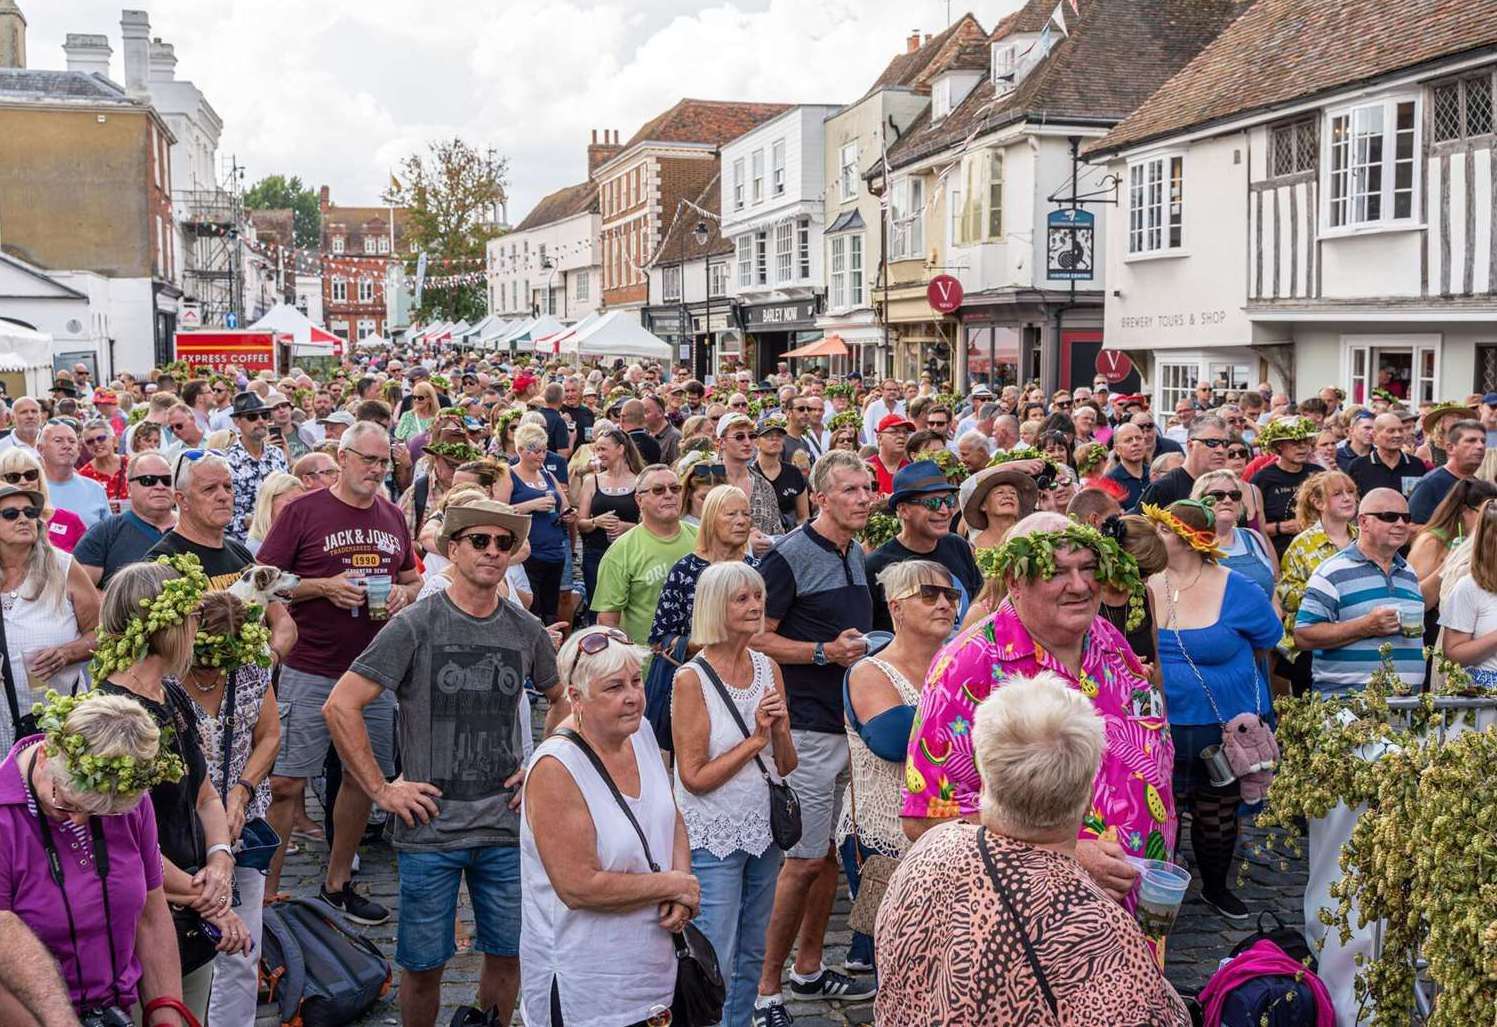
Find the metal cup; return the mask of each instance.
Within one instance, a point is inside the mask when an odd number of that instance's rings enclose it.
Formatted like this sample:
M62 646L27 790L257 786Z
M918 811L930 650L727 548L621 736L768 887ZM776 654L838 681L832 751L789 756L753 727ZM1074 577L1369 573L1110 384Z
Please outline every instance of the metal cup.
M1236 775L1220 745L1214 744L1204 748L1201 752L1200 757L1206 767L1210 786L1219 788L1228 786L1236 780Z

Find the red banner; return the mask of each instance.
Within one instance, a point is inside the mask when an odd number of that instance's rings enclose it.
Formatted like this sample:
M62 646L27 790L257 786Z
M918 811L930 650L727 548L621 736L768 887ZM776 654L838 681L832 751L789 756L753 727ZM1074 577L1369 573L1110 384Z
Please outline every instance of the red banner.
M175 340L176 358L192 365L209 365L216 369L228 364L237 365L250 374L263 370L275 370L275 336L273 332L257 331L199 331L177 333Z

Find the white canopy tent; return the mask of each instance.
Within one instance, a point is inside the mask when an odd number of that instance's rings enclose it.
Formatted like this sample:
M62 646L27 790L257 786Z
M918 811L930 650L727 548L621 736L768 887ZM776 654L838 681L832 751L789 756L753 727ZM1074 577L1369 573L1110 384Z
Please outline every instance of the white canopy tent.
M578 332L583 330L604 315L596 311L589 314L574 324L558 332L536 337L535 342L536 352L551 355L555 355L562 352L566 341Z
M291 337L292 356L330 356L342 349L342 339L316 326L303 314L293 306L282 303L274 306L260 319L248 327L252 330L267 330Z
M499 340L503 338L514 326L516 322L494 316L480 331L477 336L477 344L479 348L493 350L497 348Z
M361 339L356 342L356 348L365 349L375 349L389 345L389 341L376 334Z
M8 391L14 399L23 395L44 395L44 391L51 383L54 342L52 335L0 319L0 373L6 377Z
M519 352L533 352L535 348L535 339L564 330L566 326L550 315L543 315L525 322L510 332L507 336L500 340L501 347L507 345Z
M622 357L670 361L672 354L672 346L651 333L621 311L610 311L561 341L561 354L583 358Z
M497 318L490 313L466 329L459 337L455 337L454 341L461 345L468 346L476 345L484 330Z

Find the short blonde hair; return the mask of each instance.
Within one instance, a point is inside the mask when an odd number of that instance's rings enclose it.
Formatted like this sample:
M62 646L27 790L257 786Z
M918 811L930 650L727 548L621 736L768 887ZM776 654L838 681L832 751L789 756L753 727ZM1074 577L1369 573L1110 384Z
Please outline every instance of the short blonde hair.
M760 574L744 562L735 560L714 564L704 569L696 585L691 624L691 645L703 646L721 643L728 639L728 608L734 595L746 587L762 597L765 593L765 583ZM756 633L763 630L762 615L761 620L754 628Z
M925 583L949 587L952 583L952 575L944 565L932 560L906 560L890 564L877 574L876 579L883 590L886 600L905 597Z
M1212 483L1223 481L1243 491L1243 482L1236 472L1227 467L1204 472L1196 478L1192 486L1190 498L1200 499Z
M974 758L982 781L981 813L1025 834L1078 828L1091 801L1104 744L1104 724L1090 701L1051 672L1040 672L1029 678L1010 679L992 693L976 710L973 731Z
M698 556L707 557L718 537L721 525L723 507L730 501L736 498L743 501L747 510L749 501L741 489L729 484L719 484L711 488L704 499L694 551ZM736 554L740 560L747 554L748 546L746 541L740 553ZM688 485L694 476L687 474Z
M118 636L123 635L131 620L140 615L142 604L157 597L165 583L180 576L178 571L165 563L153 562L127 565L113 575L103 596L98 627L100 632ZM147 638L147 653L161 656L168 674L179 676L184 675L191 665L195 632L191 630L188 620L179 624L159 629Z
M247 532L247 537L262 542L270 530L272 505L276 499L293 490L306 491L306 486L299 478L292 474L284 472L273 472L260 483L252 516Z
M150 762L157 757L161 740L160 728L141 703L128 696L95 692L73 707L64 724L65 731L83 738L87 755L104 758L128 755L137 761ZM137 807L144 790L124 794L83 789L74 782L65 759L57 756L47 758L46 769L55 783L62 786L75 801L79 809L92 815L109 816L125 813Z
M521 451L533 444L539 442L544 449L548 438L546 429L540 425L523 423L514 431L514 442L517 451Z
M638 671L649 654L648 649L636 644L625 644L613 638L601 652L590 654L581 650L581 640L588 636L615 630L599 625L572 633L557 655L557 666L565 670L564 685L573 687L585 698L590 698L590 690L593 682L624 671Z

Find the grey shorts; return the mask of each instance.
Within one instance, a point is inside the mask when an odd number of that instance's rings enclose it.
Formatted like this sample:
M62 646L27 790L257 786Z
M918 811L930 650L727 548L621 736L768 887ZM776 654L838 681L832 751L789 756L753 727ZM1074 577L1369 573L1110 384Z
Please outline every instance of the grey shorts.
M307 779L321 774L331 740L330 733L321 708L331 691L336 679L304 673L285 665L282 670L276 696L281 730L281 743L273 774L281 777ZM387 779L395 775L394 742L396 704L394 696L390 691L383 691L364 711L364 720L376 761Z
M785 854L789 859L821 859L831 855L835 828L840 816L841 800L849 778L849 749L846 734L791 730L797 758L797 766L785 780L795 790L801 806L802 836L797 845Z

